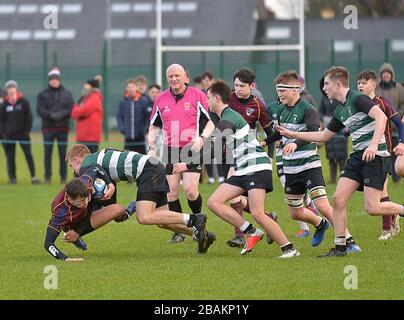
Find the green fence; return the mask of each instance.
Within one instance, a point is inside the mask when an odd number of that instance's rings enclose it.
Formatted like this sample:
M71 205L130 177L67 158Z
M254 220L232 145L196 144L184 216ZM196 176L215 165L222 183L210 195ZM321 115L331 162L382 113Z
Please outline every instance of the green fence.
M11 50L0 54L0 79L4 80L15 79L19 84L20 88L30 101L32 109L35 115L34 130L39 129L40 121L36 115L36 94L47 86L47 73L52 66L57 65L61 68L63 85L74 93L75 100L79 98L82 86L85 81L97 74L103 75L104 81L102 88L104 96L104 106L105 110L104 129L105 138L108 138L108 129L113 129L115 125L115 118L116 106L124 91L125 80L136 75L142 74L149 78L151 84L155 79L155 49L150 46L135 46L130 50L117 52L113 42L111 57L105 43L100 43L98 48L89 48L88 54L98 53L90 66L67 63L65 57L69 55L68 49L62 52L56 50L45 42L34 52L23 52L17 55ZM206 70L210 70L219 78L231 82L233 73L241 67L249 67L256 72L258 87L267 101L273 100L275 96L273 80L279 72L289 69L298 69L298 52L244 53L227 52L223 53L200 52L198 53L166 53L163 57L163 71L168 64L175 62L182 63L188 69L191 79ZM311 43L306 46L306 86L318 101L320 98L319 81L324 70L333 65L343 65L351 71L351 85L355 87L355 75L362 69L371 69L378 71L382 63L386 61L391 62L395 68L397 81L404 81L404 52L393 52L390 47L390 40L370 41L355 44L353 50L349 52L336 52L334 48L334 41L320 42ZM35 64L27 66L27 63L22 63L23 59L35 53ZM126 63L114 57L127 55ZM144 58L136 59L139 55L148 57L146 63Z

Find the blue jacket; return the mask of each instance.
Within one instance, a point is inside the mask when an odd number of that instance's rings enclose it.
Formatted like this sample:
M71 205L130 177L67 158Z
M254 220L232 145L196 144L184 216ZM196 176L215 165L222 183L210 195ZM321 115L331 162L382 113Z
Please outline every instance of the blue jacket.
M118 130L128 139L133 139L143 137L145 137L147 131L148 117L147 109L148 105L148 100L142 95L138 100L134 100L129 97L125 96L119 103L118 107L117 116L117 120Z

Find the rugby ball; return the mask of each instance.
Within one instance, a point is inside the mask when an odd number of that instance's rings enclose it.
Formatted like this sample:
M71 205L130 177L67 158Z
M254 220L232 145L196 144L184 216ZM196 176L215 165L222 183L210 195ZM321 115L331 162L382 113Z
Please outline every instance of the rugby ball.
M108 188L106 182L103 180L99 178L96 178L93 183L93 198L97 199L101 199L105 197L104 196Z

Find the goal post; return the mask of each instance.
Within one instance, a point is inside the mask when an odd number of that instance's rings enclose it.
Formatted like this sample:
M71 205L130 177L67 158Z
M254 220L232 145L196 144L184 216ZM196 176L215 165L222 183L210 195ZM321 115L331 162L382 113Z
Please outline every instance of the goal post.
M304 78L305 72L305 49L304 42L305 44L304 33L304 0L299 0L299 40L297 44L273 45L211 45L197 46L199 45L191 46L168 46L162 44L162 4L163 0L156 0L156 55L155 59L156 71L155 77L156 83L163 84L162 56L164 52L236 52L247 51L251 52L256 51L272 52L281 51L298 51L299 55L299 72Z

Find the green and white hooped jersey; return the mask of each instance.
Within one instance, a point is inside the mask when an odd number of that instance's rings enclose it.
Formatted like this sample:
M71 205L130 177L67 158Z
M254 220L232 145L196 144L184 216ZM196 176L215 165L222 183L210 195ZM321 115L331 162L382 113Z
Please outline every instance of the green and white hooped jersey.
M302 146L299 146L294 153L283 156L283 166L285 174L294 174L311 169L321 167L321 161L317 151L317 147L316 143L312 142ZM313 106L303 100L299 100L293 107L289 107L282 104L279 104L276 115L277 121L280 125L291 131L307 131L307 127L305 121L305 116L307 112L312 113L317 111ZM284 146L297 140L298 139L290 139L282 136L282 145Z
M334 121L342 123L348 130L352 139L352 153L363 151L369 146L372 140L375 129L375 121L366 113L358 109L363 108L358 103L358 98L360 98L359 103L364 104L367 112L376 104L369 98L366 102L368 97L363 95L360 91L349 90L345 103L340 103L335 110L333 114ZM377 155L385 157L390 155L388 151L384 134L379 142ZM328 127L331 131L336 132L333 128L333 124L330 123Z
M122 151L111 149L102 149L104 150L88 155L81 164L82 167L98 164L106 171L114 182L125 181L135 181L141 174L147 161L151 157L135 152L126 150Z
M279 125L278 116L278 110L280 105L281 104L277 101L271 103L267 106L267 110L270 117L274 125ZM283 165L283 156L282 158L283 146L281 141L279 145L276 149L275 151L276 165L277 166L279 166Z
M243 117L237 112L228 107L222 112L220 121L218 125L219 132L226 138L226 147L228 147L232 153L235 166L235 171L234 175L237 176L245 175L264 170L272 170L272 162L265 151L261 146L258 140L250 131L250 127Z

